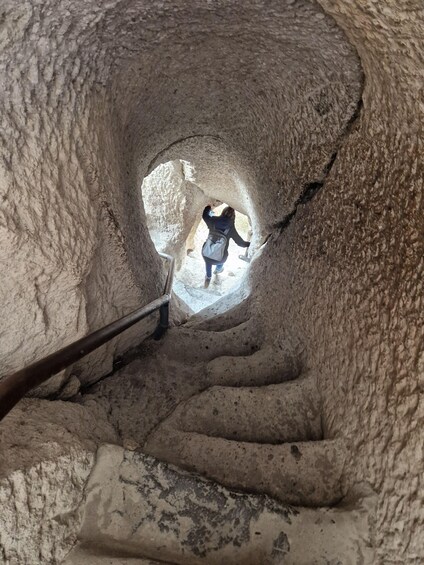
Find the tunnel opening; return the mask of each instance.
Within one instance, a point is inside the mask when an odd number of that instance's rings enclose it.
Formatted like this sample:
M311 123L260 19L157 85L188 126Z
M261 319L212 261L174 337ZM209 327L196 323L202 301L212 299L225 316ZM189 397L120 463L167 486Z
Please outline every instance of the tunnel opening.
M176 258L176 271L173 289L175 294L187 309L188 313L195 313L208 307L245 284L250 261L248 249L239 247L233 239L229 239L228 257L221 272L217 272L214 265L210 282L206 282L206 268L202 253L202 247L208 236L209 230L202 218L202 213L206 205L212 206L210 214L219 217L227 204L223 202L198 186L195 181L195 168L191 162L179 159L158 164L144 179L141 187L147 227L152 241L157 251L169 254ZM253 233L249 216L235 208L235 219L234 224L237 232L244 241L250 241Z

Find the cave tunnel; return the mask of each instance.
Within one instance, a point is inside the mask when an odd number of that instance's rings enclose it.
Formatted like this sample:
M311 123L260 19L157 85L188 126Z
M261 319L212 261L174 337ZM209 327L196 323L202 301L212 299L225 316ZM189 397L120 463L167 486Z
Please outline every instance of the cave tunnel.
M3 323L0 332L0 387L18 371L162 296L167 268L158 251L173 255L178 271L169 309L169 329L159 341L152 338L158 314L149 316L28 392L0 422L0 562L6 564L180 564L233 565L361 563L418 565L424 562L423 447L424 318L423 79L424 8L421 1L327 0L126 0L4 0L0 8L1 125L0 134L0 287ZM245 217L252 233L251 260L237 287L194 309L178 293L178 278L205 205L227 204Z

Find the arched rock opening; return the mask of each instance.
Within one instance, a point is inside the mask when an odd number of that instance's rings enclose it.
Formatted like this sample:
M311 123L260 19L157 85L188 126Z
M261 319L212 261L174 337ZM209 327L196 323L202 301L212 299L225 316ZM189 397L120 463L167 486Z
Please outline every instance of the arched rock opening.
M229 245L229 254L224 275L213 277L211 288L205 288L205 266L202 256L202 246L208 235L208 229L202 218L202 213L206 205L213 205L214 213L219 215L224 207L215 195L227 194L233 202L233 206L244 206L248 200L247 194L239 192L240 179L233 169L226 170L222 159L216 162L215 167L211 167L211 158L209 152L209 161L197 164L182 160L169 161L159 165L144 179L141 189L147 225L151 237L156 249L160 252L169 254L176 259L176 271L173 289L187 312L196 312L211 305L223 296L240 285L250 260L245 253L231 239ZM236 210L235 226L241 237L249 241L253 238L248 217ZM228 307L233 307L242 296L246 296L248 292L234 296L234 303L227 302ZM205 165L208 165L209 176L205 176Z

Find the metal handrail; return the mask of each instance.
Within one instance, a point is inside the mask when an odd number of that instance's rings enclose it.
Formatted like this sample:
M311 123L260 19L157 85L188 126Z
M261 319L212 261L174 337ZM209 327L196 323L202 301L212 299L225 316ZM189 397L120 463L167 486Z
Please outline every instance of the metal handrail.
M153 337L158 340L165 332L168 327L169 317L169 303L171 299L171 294L175 264L174 258L164 253L158 254L169 262L169 267L163 295L150 303L74 342L38 361L14 373L3 378L0 382L0 420L32 389L46 381L50 377L71 365L149 315L156 310L160 310L160 320Z

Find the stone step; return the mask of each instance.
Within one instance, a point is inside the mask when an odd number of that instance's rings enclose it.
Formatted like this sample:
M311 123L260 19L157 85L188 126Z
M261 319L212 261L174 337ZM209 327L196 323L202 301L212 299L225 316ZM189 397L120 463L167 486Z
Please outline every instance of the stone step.
M313 379L308 378L277 385L258 387L229 387L215 386L180 404L163 425L186 432L195 432L206 435L232 440L272 444L286 442L317 440L322 439L320 404L319 395Z
M217 332L179 327L168 331L160 348L161 354L171 359L176 359L180 362L188 361L190 363L205 362L213 359L219 356L230 356L249 355L258 349L258 339L253 333L251 323L246 322L225 330L221 332Z
M216 356L207 364L206 369L209 382L213 385L234 386L262 386L274 384L278 384L296 379L299 375L300 368L292 355L287 352L277 350L273 347L267 346L248 355L238 355L240 356L228 355Z
M233 441L190 432L185 432L167 426L165 422L150 435L143 447L143 451L161 460L200 474L230 488L242 489L250 492L265 493L284 503L302 506L326 506L336 504L344 495L341 478L346 456L343 441L331 440L277 444L265 444Z
M83 544L100 547L114 555L133 555L144 559L183 565L272 565L276 564L303 565L334 563L371 565L374 561L369 543L367 498L353 505L331 509L295 508L281 504L265 496L232 492L210 481L174 468L142 453L126 451L118 446L104 445L98 450L96 464L86 487L86 499L79 538ZM118 563L131 565L146 562L125 560ZM68 560L65 565L79 565L82 561ZM87 564L102 565L108 562L86 561ZM119 562L110 561L111 565Z

